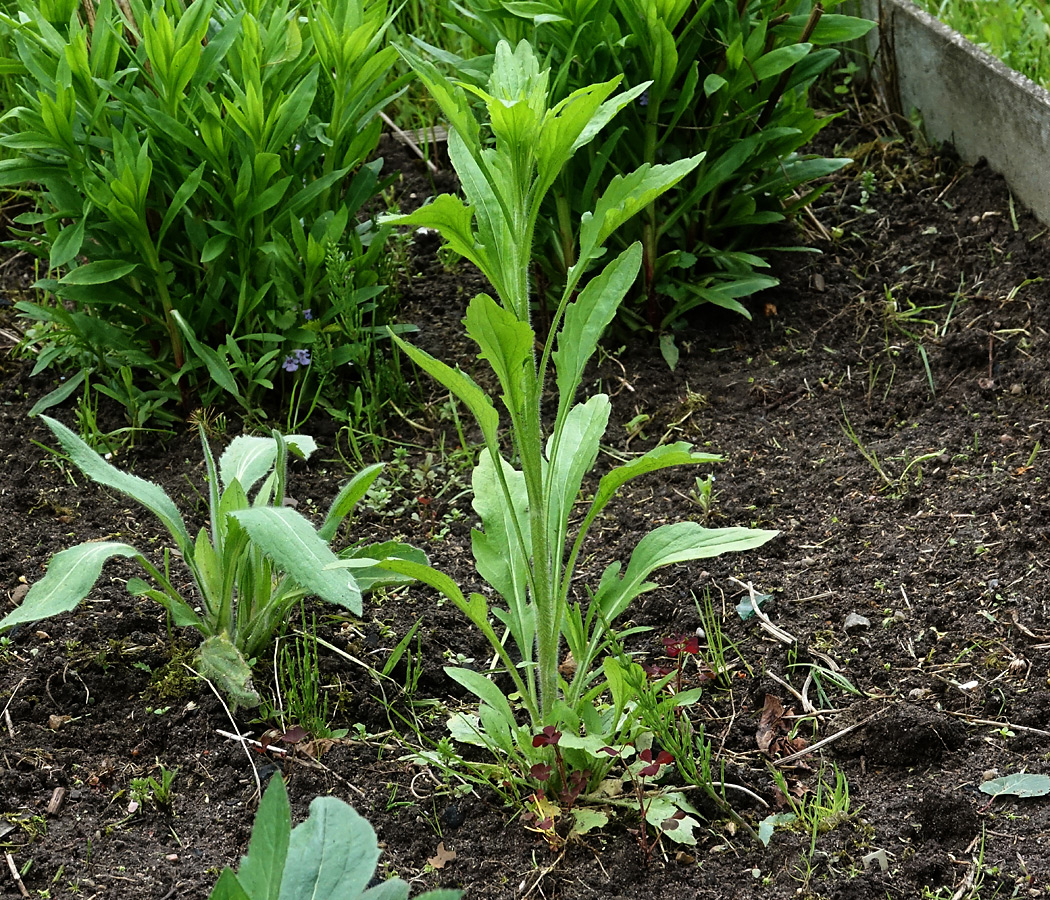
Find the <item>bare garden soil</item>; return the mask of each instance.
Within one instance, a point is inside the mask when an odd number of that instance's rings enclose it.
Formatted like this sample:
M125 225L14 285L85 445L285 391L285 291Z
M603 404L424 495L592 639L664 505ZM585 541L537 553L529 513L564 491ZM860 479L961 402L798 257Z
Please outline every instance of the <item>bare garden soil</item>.
M77 612L18 629L0 649L0 842L33 897L205 899L220 870L245 851L255 809L256 778L283 772L298 821L315 795L339 795L372 821L384 848L381 870L424 886L464 887L467 898L785 898L1038 897L1050 893L1050 798L988 797L978 786L993 775L1050 771L1050 617L1047 606L1050 553L1050 280L1050 238L993 173L903 140L872 110L863 108L825 131L820 150L855 157L794 231L771 234L771 243L803 243L821 253L779 253L773 265L782 285L752 301L753 320L707 311L676 336L682 359L672 373L649 338L611 339L588 384L615 396L608 453L631 454L663 440L685 440L725 456L716 467L710 524L776 527L782 535L757 551L670 569L621 621L652 628L630 645L647 662L661 662L662 638L695 631L706 591L735 650L732 678L710 683L690 715L705 726L731 788L726 796L751 824L785 808L769 770L776 758L837 738L781 767L795 795L845 773L851 812L824 821L817 837L780 827L765 850L695 797L707 817L694 848L663 838L647 858L630 815L554 850L495 791L413 764L409 717L434 741L465 698L441 667L459 658L487 664L486 648L451 605L416 587L367 601L361 622L316 605L318 635L345 655L321 647L320 672L331 698L333 727L352 729L345 740L284 745L288 754L252 753L218 733L233 727L211 689L189 676L193 635L168 632L161 610L123 590L132 570L114 562ZM29 376L32 361L0 352L0 613L14 607L54 553L78 541L111 537L131 541L159 557L166 540L155 521L121 497L97 488L46 450L52 436L26 412L55 383ZM389 497L370 500L345 538L401 534L468 588L479 589L469 550L469 450L461 447L444 398L420 382L424 405L390 427L409 453L388 467ZM433 246L416 245L404 284L404 319L419 324L418 344L470 370L476 364L458 323L477 282L464 268L445 269ZM591 579L658 523L703 515L690 496L696 473L682 470L642 480L610 509L582 573ZM192 430L164 439L147 436L117 455L117 464L164 485L191 518L202 519L202 459ZM317 417L302 428L322 445L312 461L293 467L291 490L302 512L321 511L351 472L336 426ZM147 803L129 814L131 780L160 772L177 768L170 810ZM422 620L412 679L402 662L383 683L371 676L415 621ZM762 611L781 636L735 610L749 584L766 596ZM404 195L430 192L426 179L406 160ZM4 264L8 300L28 276L15 259ZM0 859L0 898L20 896L5 859ZM236 725L258 737L272 725L241 711ZM0 331L14 335L21 323L0 309ZM257 682L267 691L273 666L263 660ZM855 694L826 674L836 668Z

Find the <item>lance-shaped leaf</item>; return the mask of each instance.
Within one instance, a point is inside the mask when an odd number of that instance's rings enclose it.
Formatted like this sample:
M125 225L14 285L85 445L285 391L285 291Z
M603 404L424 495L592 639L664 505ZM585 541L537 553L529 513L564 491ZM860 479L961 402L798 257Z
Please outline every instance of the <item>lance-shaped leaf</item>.
M762 545L778 535L779 531L737 527L710 529L693 522L679 522L658 527L639 541L622 578L610 579L603 577L601 587L595 598L607 620L612 622L636 596L656 586L644 580L656 569L673 564L720 555L724 553L746 551Z
M117 542L95 542L81 544L56 554L49 564L45 576L31 587L22 604L0 621L0 631L21 623L33 622L72 610L85 598L96 582L106 561L115 556L124 557L140 557L140 551L129 545Z
M601 439L607 429L611 408L609 398L603 394L596 394L588 400L573 407L548 441L546 452L549 460L547 471L548 486L545 492L548 499L548 531L550 545L559 556L564 548L571 513L580 491L583 479L595 464Z
M42 416L72 461L81 471L95 482L123 493L156 515L175 540L181 552L187 557L192 557L192 540L179 511L172 500L158 485L120 470L108 463L92 448L70 429L50 417Z
M525 378L535 375L528 371L535 335L528 323L520 320L511 312L500 306L488 294L477 294L468 305L464 322L467 333L480 347L479 357L487 360L495 372L504 391L503 400L512 416L522 416L525 404Z
M482 257L483 249L476 244L473 228L474 214L473 210L458 198L448 194L441 194L431 202L408 214L380 218L380 225L411 226L436 229L451 249L471 262L483 271L487 268L487 261Z
M496 444L499 416L497 410L482 389L467 375L458 369L454 369L401 339L393 331L389 331L391 339L419 366L463 402L471 412L481 429L487 445L494 448Z
M596 205L593 214L585 214L581 221L580 246L580 260L576 265L584 267L609 236L622 224L680 181L704 159L705 153L664 165L653 166L647 163L628 175L614 177Z
M559 402L558 421L564 416L573 401L587 363L593 354L606 327L611 323L624 296L634 282L641 264L641 244L636 242L605 267L602 272L590 280L573 303L567 306L562 327L557 340L557 348L552 355L556 367Z
M248 533L253 543L295 582L314 595L348 609L358 616L362 614L362 599L360 590L346 570L339 567L339 559L314 529L310 522L291 508L258 507L233 513L234 517Z
M247 855L242 858L237 879L252 900L279 900L283 874L290 844L291 822L290 806L283 780L279 775L271 779L257 811Z

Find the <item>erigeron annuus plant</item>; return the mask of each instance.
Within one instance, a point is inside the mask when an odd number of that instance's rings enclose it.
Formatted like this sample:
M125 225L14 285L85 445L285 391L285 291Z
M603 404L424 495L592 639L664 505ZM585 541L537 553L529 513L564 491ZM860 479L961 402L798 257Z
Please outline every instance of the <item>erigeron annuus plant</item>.
M614 180L579 224L579 251L539 352L530 319L529 266L541 203L569 159L646 86L615 94L620 78L582 88L551 107L548 81L527 41L514 48L502 41L496 51L492 75L485 89L451 83L426 62L405 53L449 120L449 152L467 202L446 194L414 213L389 220L396 224L438 229L450 248L475 264L488 279L497 295L479 294L469 304L463 324L497 377L510 422L508 453L504 453L496 404L468 375L397 339L409 356L466 404L480 427L485 445L473 474L474 508L482 522L471 538L477 570L501 600L493 605L478 592L466 598L451 579L429 568L393 561L383 565L419 578L445 593L486 636L508 672L529 722L519 726L511 701L491 680L474 671L450 666L448 674L481 698L478 727L487 745L535 762L534 735L546 725L559 725L567 733L593 735L592 757L603 744L597 738L621 727L594 707L605 686L598 659L606 645L610 626L639 594L656 586L645 579L658 567L762 545L777 532L734 528L708 529L690 521L660 526L638 542L624 571L618 562L608 565L587 604L574 598L574 570L589 529L621 486L634 477L669 467L718 461L718 456L693 452L686 442L658 447L602 476L580 524L569 521L586 477L594 467L612 407L605 393L575 402L585 367L640 269L641 247L636 242L603 266L596 266L613 231L694 168L702 156L663 166L646 165ZM552 428L544 431L541 401L553 365L558 407ZM574 673L560 679L558 668L563 641L577 664ZM507 630L520 659L515 661L494 627L493 617ZM485 116L476 117L471 100L479 100Z
M115 468L66 426L42 416L71 462L93 481L128 496L157 517L174 540L175 551L189 571L198 596L186 596L174 585L167 549L160 568L133 545L116 541L88 541L54 555L43 578L32 586L21 605L0 620L0 630L71 611L90 593L107 560L118 557L134 559L154 582L133 578L126 583L130 594L149 597L163 606L175 626L193 627L204 636L198 655L199 670L216 682L235 704L253 706L259 702L251 681L251 666L304 595L315 595L361 616L362 592L386 584L405 582L406 576L377 568L375 561L398 555L421 565L427 559L420 551L396 542L353 546L337 554L329 546L346 518L380 473L381 465L368 466L349 481L334 500L320 529L285 504L288 452L307 458L316 448L315 441L306 435L239 436L231 442L216 464L203 429L199 426L208 478L209 525L193 537L173 500L158 485Z

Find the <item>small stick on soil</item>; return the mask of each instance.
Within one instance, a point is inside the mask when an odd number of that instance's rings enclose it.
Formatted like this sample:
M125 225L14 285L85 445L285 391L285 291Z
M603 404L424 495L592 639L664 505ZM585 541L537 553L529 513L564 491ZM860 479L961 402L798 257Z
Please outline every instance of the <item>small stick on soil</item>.
M12 721L9 712L9 707L16 695L27 679L24 675L15 687L3 709L3 714L11 740L15 740L15 735Z
M774 765L779 767L793 762L824 747L833 742L862 727L885 712L888 707L883 707L864 719L802 750L790 755L774 761Z
M547 867L542 871L529 889L523 893L523 900L526 900L539 885L546 876L552 872L565 856L566 851L563 849L557 858Z
M239 739L250 764L253 772L256 785L257 796L261 801L262 795L262 789L260 776L251 753L248 748L247 743L247 739L239 736L239 730L227 704L212 682L203 676L190 666L184 663L184 667L193 674L207 683L217 698L224 709Z
M807 715L816 715L816 711L803 695L772 671L767 671L766 675L775 681L788 691L802 704L803 708Z
M951 715L962 719L973 724L982 725L993 726L1000 729L1004 728L1014 731L1019 731L1043 736L1050 737L1050 731L1043 730L1031 727L1013 724L1007 721L1001 721L979 718L960 712L953 712L949 711Z
M264 744L245 735L231 732L220 729L216 729L217 734L228 739L240 742L243 745L249 745L263 751L271 752L276 754L283 755L287 754L287 749L281 748L272 744Z
M759 608L754 587L751 582L746 583L731 577L729 581L747 590L749 594L749 599L754 613L766 631L777 640L788 645L796 645L797 639L789 633L773 624L767 615Z
M419 159L425 162L429 171L433 175L438 173L438 168L424 153L412 135L406 132L398 126L395 123L386 113L380 111L379 115L385 124L389 127L402 143L404 143Z
M13 879L17 885L20 892L25 898L31 895L22 881L20 874L16 866L13 858L10 852L5 852L6 860Z

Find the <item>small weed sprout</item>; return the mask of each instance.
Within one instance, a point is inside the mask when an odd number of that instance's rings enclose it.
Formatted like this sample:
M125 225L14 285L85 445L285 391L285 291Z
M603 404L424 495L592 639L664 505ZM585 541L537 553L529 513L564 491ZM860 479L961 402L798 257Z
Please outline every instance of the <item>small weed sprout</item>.
M715 477L712 473L703 477L699 476L695 477L695 485L689 496L694 503L700 510L703 524L707 523L711 514L715 497L714 488Z
M142 807L151 802L158 808L165 811L170 811L174 797L173 784L178 769L168 769L158 759L156 763L159 773L159 780L151 775L146 777L132 779L129 786L129 794L132 804Z

